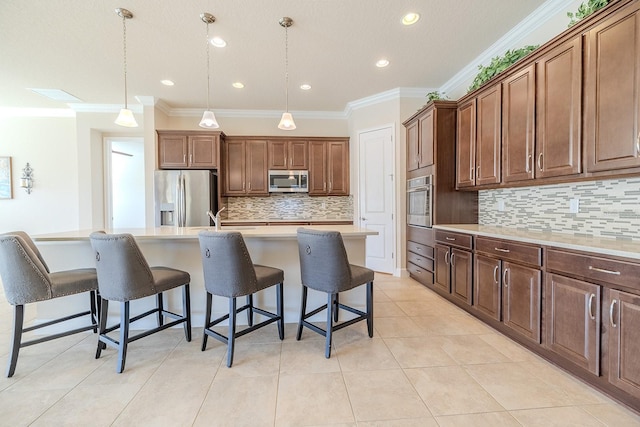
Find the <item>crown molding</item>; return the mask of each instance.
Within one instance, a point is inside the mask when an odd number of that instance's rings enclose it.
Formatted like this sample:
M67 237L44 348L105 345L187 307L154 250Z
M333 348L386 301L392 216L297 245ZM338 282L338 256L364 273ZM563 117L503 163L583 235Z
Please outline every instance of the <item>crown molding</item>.
M427 93L437 89L433 88L413 88L399 87L393 89L356 100L348 103L344 111L344 117L346 118L350 116L353 111L359 109L385 102L402 98L421 98L425 97Z
M522 40L531 33L546 23L560 12L565 11L568 6L575 2L573 0L548 0L544 3L472 61L441 86L440 91L448 93L454 93L464 84L474 78L478 71L478 64L487 65L493 57L501 55L507 50L512 49ZM467 92L465 87L463 93Z

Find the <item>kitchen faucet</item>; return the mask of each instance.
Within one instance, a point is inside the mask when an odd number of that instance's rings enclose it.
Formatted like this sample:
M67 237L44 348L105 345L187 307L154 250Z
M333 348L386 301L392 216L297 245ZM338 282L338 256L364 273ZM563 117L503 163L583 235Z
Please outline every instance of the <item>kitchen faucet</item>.
M227 207L222 207L221 209L217 211L215 216L211 210L207 211L207 215L213 220L216 232L217 231L219 231L221 226L220 221L220 212L222 212Z

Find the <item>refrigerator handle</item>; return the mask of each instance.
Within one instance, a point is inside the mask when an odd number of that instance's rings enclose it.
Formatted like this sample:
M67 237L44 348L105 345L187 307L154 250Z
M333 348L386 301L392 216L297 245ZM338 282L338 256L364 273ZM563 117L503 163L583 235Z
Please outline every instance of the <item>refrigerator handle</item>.
M182 175L182 201L181 199L182 206L181 211L182 209L182 222L181 226L185 227L186 225L186 221L187 215L186 211L187 207L186 200L186 179L185 175Z
M185 182L185 177L181 174L178 179L178 202L177 200L178 208L178 226L183 228L186 224L186 205Z

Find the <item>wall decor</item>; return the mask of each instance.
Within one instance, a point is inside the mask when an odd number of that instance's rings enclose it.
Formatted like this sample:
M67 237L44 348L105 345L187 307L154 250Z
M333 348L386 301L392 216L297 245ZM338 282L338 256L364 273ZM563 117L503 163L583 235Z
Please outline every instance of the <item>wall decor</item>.
M11 157L0 157L0 199L12 199L12 187L11 164Z

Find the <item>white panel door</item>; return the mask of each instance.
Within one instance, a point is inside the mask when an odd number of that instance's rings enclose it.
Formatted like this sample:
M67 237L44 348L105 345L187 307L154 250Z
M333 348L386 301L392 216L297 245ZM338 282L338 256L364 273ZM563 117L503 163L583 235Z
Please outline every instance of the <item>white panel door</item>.
M393 211L394 213L394 153L393 130L392 126L381 129L359 133L359 200L360 212L359 219L361 227L377 231L379 235L373 236L368 236L366 240L366 266L376 271L393 274L394 270L394 256L395 244Z

